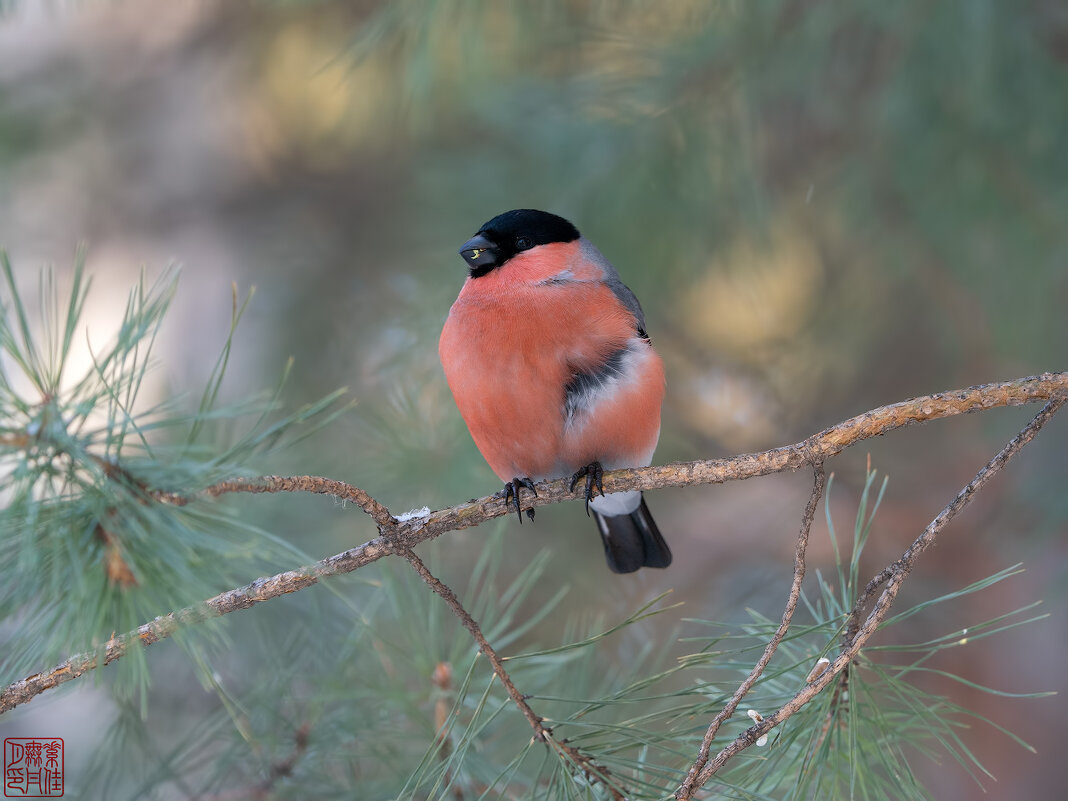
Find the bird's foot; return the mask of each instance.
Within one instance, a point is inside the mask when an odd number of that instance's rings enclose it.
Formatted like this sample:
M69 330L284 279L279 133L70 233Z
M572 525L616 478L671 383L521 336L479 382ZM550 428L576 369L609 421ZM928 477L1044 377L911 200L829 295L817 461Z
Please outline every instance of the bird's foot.
M522 515L523 511L521 507L520 498L520 490L524 487L528 489L537 497L538 495L533 482L529 477L522 478L516 477L511 482L506 482L503 490L498 493L504 500L506 505L511 501L514 507L521 525L523 521ZM526 513L530 520L534 520L534 508L527 508Z
M584 492L586 512L589 517L589 505L595 494L599 493L602 497L605 495L602 482L603 468L597 460L575 471L570 480L569 491L573 492L576 484L581 478L585 477L585 487Z

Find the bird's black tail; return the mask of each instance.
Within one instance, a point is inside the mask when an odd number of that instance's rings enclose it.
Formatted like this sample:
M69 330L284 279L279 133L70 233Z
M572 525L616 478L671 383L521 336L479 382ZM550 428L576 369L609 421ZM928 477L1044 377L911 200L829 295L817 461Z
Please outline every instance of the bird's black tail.
M672 555L648 509L643 497L638 508L631 513L614 516L606 516L593 511L604 545L608 565L614 573L631 573L644 566L664 568L671 564Z

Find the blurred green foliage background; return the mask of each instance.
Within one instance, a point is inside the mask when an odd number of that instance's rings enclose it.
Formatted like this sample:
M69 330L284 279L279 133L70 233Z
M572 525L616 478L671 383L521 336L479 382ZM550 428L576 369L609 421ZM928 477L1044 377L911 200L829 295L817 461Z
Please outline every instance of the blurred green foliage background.
M705 458L789 443L853 414L914 395L1065 368L1068 334L1068 10L1059 0L922 2L670 2L367 0L353 2L0 4L0 241L29 283L40 263L70 264L77 242L88 243L90 337L109 335L142 264L152 273L181 261L182 281L161 341L156 396L199 392L228 329L231 282L258 290L237 336L227 391L235 395L272 384L290 354L297 359L286 402L295 406L347 385L358 406L325 434L262 471L322 474L356 483L399 512L454 503L498 488L463 427L437 363L437 334L465 273L455 249L487 219L512 207L544 208L568 217L611 259L643 302L652 339L668 365L668 398L657 462ZM786 594L794 535L810 478L799 474L727 486L655 492L648 499L677 557L671 570L620 578L605 570L596 535L576 504L544 509L533 527L498 522L508 541L505 575L550 549L543 597L569 584L568 600L539 627L550 632L569 614L620 618L666 588L696 617L730 619L750 605L774 617ZM973 680L1016 691L1067 690L1068 424L1058 418L951 530L905 591L913 600L937 594L1022 560L1029 569L938 628L1045 599L1053 618L957 655ZM836 459L836 502L850 516L868 459L891 480L868 552L873 571L899 551L1036 409L998 410L902 431ZM1039 756L1023 755L985 734L969 743L999 779L987 798L1054 798L1063 772L1056 752L1068 731L1063 700L997 703L954 686L950 691L1036 744ZM318 559L369 538L373 527L319 499L263 497L244 501L248 514ZM108 704L89 685L64 698L44 699L0 722L4 733L69 724L71 743L88 743ZM174 682L152 700L158 727L197 685L163 647L149 661ZM435 553L443 576L460 583L488 533L480 529L452 535ZM977 788L953 764L930 767L926 777L937 798L972 798ZM819 533L813 560L828 558Z

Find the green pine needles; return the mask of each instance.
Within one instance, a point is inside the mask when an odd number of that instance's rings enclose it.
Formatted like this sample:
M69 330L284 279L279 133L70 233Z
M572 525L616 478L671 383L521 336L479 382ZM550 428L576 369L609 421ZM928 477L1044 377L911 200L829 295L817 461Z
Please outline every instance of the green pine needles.
M929 797L913 770L917 760L951 758L981 784L992 777L965 744L961 731L977 723L995 729L1028 750L1033 748L995 723L913 683L934 656L945 649L966 647L969 642L1043 619L1047 615L1027 616L1037 603L922 642L867 646L829 688L772 732L765 746L742 753L717 784L725 797L744 799L924 799ZM860 570L860 562L888 481L884 478L875 492L876 471L868 471L848 551L841 551L830 514L830 480L825 505L835 561L830 577L817 570L814 590L802 593L802 607L768 669L742 705L758 713L777 709L822 670L821 658L833 658L847 626L852 607L867 582ZM744 677L779 624L750 609L751 620L740 627L717 624L726 631L708 649L686 659L688 664L706 666L724 678L718 685L731 692L730 672ZM919 613L937 619L940 605L967 602L968 596L1023 572L1018 564L953 592L914 605L884 620L882 632ZM1042 698L1051 693L1010 693L981 686L961 676L937 670L940 675L985 693L1023 698ZM753 723L744 717L724 733L731 738ZM723 705L722 696L710 703L708 717Z
M694 757L707 721L721 709L775 632L778 622L750 609L748 622L730 624L688 619L678 626L714 629L714 636L682 637L680 642L698 651L671 658L648 638L622 661L612 645L613 636L655 614L659 619L676 609L657 598L612 628L566 631L562 646L523 653L508 660L512 675L558 738L588 755L627 799L668 799ZM772 732L764 743L743 753L709 785L717 797L744 799L927 799L912 767L917 758L950 757L981 782L988 774L962 739L962 730L974 722L992 727L1026 748L1031 747L996 724L910 682L937 652L1044 618L1027 615L1030 606L923 643L867 647L838 682ZM563 753L532 741L487 668L465 661L445 722L399 794L380 796L410 799L483 798L581 799L610 797L599 777L592 778ZM817 573L814 591L802 596L803 608L768 668L716 741L716 748L733 739L760 717L787 702L820 668L819 659L833 654L845 630L853 602L865 585L858 566L887 482L874 491L876 473L868 473L848 553L835 546L834 581ZM950 594L912 606L886 622L884 629L919 613L937 614L937 605L956 602L1021 572L1016 565ZM984 692L1007 694L943 672L945 676ZM909 656L906 662L890 661L897 653ZM485 603L484 593L477 593L475 603ZM1044 692L1013 697L1040 698Z
M109 343L88 342L92 364L79 375L71 375L71 355L83 329L81 320L90 286L79 256L67 297L62 297L51 269L40 272L38 315L28 306L6 254L0 253L4 295L0 329L0 481L5 504L0 513L0 615L5 621L0 677L7 684L73 653L101 648L109 639L161 614L193 604L299 555L297 550L217 504L176 505L159 499L167 492L191 495L221 478L249 475L249 458L289 444L307 431L309 422L325 423L336 405L336 394L281 420L269 419L278 406L278 393L231 405L219 404L220 387L230 354L233 332L244 309L235 298L231 330L198 404L177 395L150 402L141 397L153 364L153 344L177 286L177 273L169 270L153 283L143 277L130 294L115 338ZM116 687L145 687L149 679L142 649L132 649Z
M155 683L148 704L150 672L144 649L132 647L113 676L114 715L76 788L82 796L122 799L181 797L461 799L669 799L692 764L707 726L747 676L781 624L758 610L724 623L682 617L659 596L614 625L581 616L547 577L544 553L516 575L508 571L506 538L499 527L484 537L477 562L463 570L456 592L551 735L541 743L458 618L401 559L385 559L329 584L330 592L304 592L228 619L227 627L192 626L213 636L201 641L180 630L178 641L190 658L177 667L153 660L151 674L193 668L205 695L191 703L187 681ZM199 401L147 399L153 345L176 288L175 272L134 288L112 343L90 342L90 367L74 375L71 358L90 286L80 262L63 297L51 272L41 273L37 318L3 255L4 304L0 324L0 617L0 677L9 683L73 653L103 648L110 638L277 568L311 560L279 538L248 523L227 504L195 495L220 480L256 474L252 466L272 450L284 450L340 412L336 393L293 414L275 418L280 393L224 405L220 390L243 305L234 298L231 330ZM915 766L930 757L957 763L982 785L989 775L967 745L966 727L987 726L1028 749L1021 739L916 680L937 675L975 691L1033 699L985 687L936 667L938 654L1040 619L1029 606L912 643L902 622L920 616L932 621L942 609L1021 573L1018 565L886 617L878 643L867 645L824 691L726 764L701 791L732 800L927 799ZM713 754L814 682L855 626L853 607L866 588L861 562L887 484L868 471L850 541L843 544L828 513L834 564L809 574L793 622L766 669L712 742ZM445 539L422 545L434 576L447 566Z
M213 713L182 719L183 735L168 750L147 751L150 728L128 706L103 751L90 787L102 797L131 800L185 785L208 797L227 797L227 790L257 788L265 798L327 799L345 797L396 799L595 799L612 797L602 782L590 777L561 751L537 741L458 622L400 560L390 560L363 570L344 596L304 600L301 619L352 620L351 627L331 626L329 653L324 653L311 629L292 625L283 638L260 620L239 636L256 671L242 681L243 689L218 684L212 689L225 699ZM724 623L691 619L669 622L678 607L656 598L613 626L596 620L578 621L561 589L526 615L550 560L538 558L512 580L503 578L508 536L496 529L457 594L484 620L486 639L516 654L506 661L510 673L558 739L583 751L627 799L668 799L692 760L708 722L748 673L779 623L751 609L745 622ZM988 726L1028 749L1021 739L948 699L917 687L912 681L936 653L1037 620L1027 608L922 642L870 646L838 682L772 732L764 745L744 752L705 788L716 797L735 799L928 799L913 769L918 760L950 758L982 782L987 774L962 739L970 724ZM790 699L806 682L821 656L833 655L860 585L859 561L886 484L871 473L865 485L850 548L838 551L829 577L818 573L772 663L717 739L717 748L754 723L746 711L769 712ZM1014 566L952 593L909 607L886 622L886 629L918 613L928 615L1021 573ZM545 620L568 620L554 637L559 645L536 649L522 647L546 635ZM133 752L140 781L114 769L111 756ZM438 540L427 545L433 566L447 547ZM662 649L673 640L683 648L678 656ZM1002 694L953 675L973 689Z

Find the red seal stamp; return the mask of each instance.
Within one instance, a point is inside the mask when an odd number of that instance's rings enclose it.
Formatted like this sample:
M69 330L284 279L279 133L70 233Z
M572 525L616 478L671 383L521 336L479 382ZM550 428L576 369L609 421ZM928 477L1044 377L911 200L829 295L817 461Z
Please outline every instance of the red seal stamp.
M3 782L4 796L10 798L56 798L64 795L64 744L61 738L8 738L4 740L3 761Z

